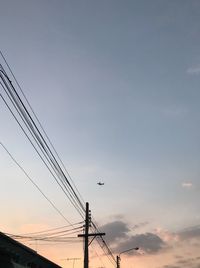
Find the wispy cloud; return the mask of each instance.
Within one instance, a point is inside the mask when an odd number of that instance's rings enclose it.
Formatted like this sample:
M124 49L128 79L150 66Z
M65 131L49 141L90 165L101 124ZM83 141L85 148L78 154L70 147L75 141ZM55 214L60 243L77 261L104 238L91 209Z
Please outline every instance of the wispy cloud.
M148 226L148 222L146 221L147 222L142 222L138 224L136 224L130 229L134 230L139 229L146 226L147 224Z
M193 75L200 75L200 65L196 65L198 66L190 67L188 68L186 72L188 73L186 74Z
M198 268L200 267L199 258L200 257L195 257L197 258L181 258L181 259L177 261L173 264L164 265L162 268L180 268L185 267Z
M178 241L178 236L177 234L161 228L157 228L156 227L155 232L163 241L167 243L174 242Z
M178 234L181 240L184 240L195 239L199 240L200 236L200 225L196 225L198 226L193 226L189 228L187 228L179 232Z
M190 182L184 182L180 185L184 188L190 188L194 185Z

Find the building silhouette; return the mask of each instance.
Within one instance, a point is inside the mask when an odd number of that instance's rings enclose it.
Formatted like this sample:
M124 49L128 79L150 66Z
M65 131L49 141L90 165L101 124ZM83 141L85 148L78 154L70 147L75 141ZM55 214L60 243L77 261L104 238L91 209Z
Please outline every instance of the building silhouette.
M22 244L6 235L4 233L0 232L0 268L23 268L27 267L34 268L61 268L60 266L40 255L35 251Z

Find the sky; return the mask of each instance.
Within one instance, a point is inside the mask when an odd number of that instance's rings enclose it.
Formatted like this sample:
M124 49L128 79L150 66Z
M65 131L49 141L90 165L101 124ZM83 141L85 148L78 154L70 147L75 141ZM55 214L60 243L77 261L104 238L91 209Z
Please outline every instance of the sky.
M0 10L1 50L9 63L25 94L68 170L77 188L85 200L89 202L92 213L102 230L106 232L106 239L115 254L132 247L141 247L140 251L122 255L121 267L159 268L200 267L200 256L198 250L200 243L200 225L199 204L200 118L199 91L200 72L200 0L123 0L98 1L94 0L41 0L29 1L0 0ZM57 227L66 224L28 180L1 146L0 151L1 185L0 189L1 231L12 233L18 233ZM79 222L81 218L57 186L1 100L0 109L0 119L1 125L0 140L42 189L56 204L71 222ZM77 245L72 244L47 246L38 244L28 245L64 267L71 267L72 263L63 260L72 257L79 257L83 259L82 242ZM90 249L91 258L89 267L113 267L94 242L94 248ZM98 180L106 183L102 188L97 185ZM82 267L82 260L76 262L76 267ZM101 257L95 257L96 251ZM1 57L0 63L5 65Z

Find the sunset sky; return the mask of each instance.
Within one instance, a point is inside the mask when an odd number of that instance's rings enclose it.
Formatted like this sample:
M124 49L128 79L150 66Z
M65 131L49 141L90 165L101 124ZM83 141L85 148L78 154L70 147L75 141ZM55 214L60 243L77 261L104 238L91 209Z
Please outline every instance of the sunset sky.
M200 200L200 61L200 1L195 0L59 0L0 0L0 20L1 38L0 49L10 65L24 92L65 165L83 199L89 202L92 213L101 230L106 232L105 238L115 256L124 250L138 246L140 251L121 255L121 267L138 268L177 268L181 267L200 268L200 262ZM54 210L13 161L1 145L0 148L0 166L1 170L0 205L1 216L0 231L15 234L44 230L66 225L62 217ZM0 100L0 119L1 125L0 140L41 189L56 205L72 224L83 220L52 179L50 174L33 149L1 99ZM82 258L75 263L75 268L81 268L83 264L83 244L79 241L75 243L57 244L25 243L30 247L64 267L72 268L72 263L67 258ZM114 267L95 241L90 249L90 267L95 268L103 267L110 268ZM104 186L97 186L98 181L106 182ZM6 65L1 56L0 63Z

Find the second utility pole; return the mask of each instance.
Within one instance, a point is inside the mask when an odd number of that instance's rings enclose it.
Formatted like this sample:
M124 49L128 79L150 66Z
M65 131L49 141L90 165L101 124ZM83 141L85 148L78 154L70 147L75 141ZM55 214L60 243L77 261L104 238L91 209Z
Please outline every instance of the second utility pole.
M88 244L89 236L88 238L89 230L90 220L91 220L89 216L89 204L90 203L86 202L86 208L85 223L85 241L84 245L85 243L84 248L84 268L88 268L89 260L88 248Z
M106 234L104 233L93 233L91 234L89 233L89 229L91 221L91 216L89 208L89 204L90 203L86 202L86 206L85 223L85 233L83 234L79 234L78 237L84 237L84 268L89 268L89 249L88 249L90 244L91 244L93 240L96 236L102 236ZM92 239L89 244L89 237L93 237L94 238Z

